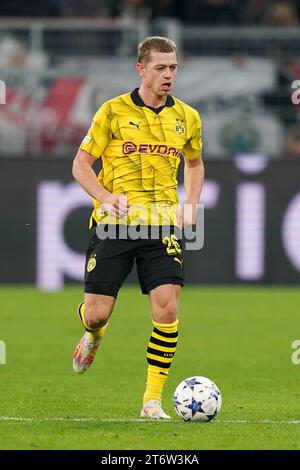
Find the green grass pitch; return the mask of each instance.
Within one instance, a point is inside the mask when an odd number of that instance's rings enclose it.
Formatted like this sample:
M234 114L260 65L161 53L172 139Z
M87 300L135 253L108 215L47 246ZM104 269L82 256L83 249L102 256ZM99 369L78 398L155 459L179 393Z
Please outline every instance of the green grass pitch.
M292 342L300 337L300 321L299 317L300 291L295 288L184 287L180 302L180 332L178 348L164 392L163 407L172 417L171 422L152 422L138 420L146 375L146 363L145 352L152 328L148 299L134 287L124 287L121 291L102 346L93 365L85 375L76 375L72 370L72 352L83 332L76 311L77 304L81 301L81 288L71 287L57 293L41 293L30 287L1 287L0 339L6 344L6 364L0 364L0 449L123 449L300 449L300 366L292 363ZM216 419L209 423L191 423L181 421L173 409L172 402L173 391L181 380L192 375L204 375L215 381L221 390L223 399L222 410Z

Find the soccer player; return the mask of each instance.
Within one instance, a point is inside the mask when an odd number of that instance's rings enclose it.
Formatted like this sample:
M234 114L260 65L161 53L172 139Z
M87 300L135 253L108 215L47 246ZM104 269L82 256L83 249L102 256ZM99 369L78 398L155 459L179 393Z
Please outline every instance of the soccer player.
M100 345L119 290L135 262L142 293L149 296L154 327L147 350L147 379L141 416L153 419L171 419L161 407L161 395L176 350L178 333L178 300L183 281L183 265L181 241L178 237L178 229L195 223L196 211L187 211L178 207L177 182L176 176L181 155L185 157L184 175L186 202L193 208L197 207L203 183L204 171L202 160L201 121L197 111L171 95L177 72L177 51L175 43L168 38L158 37L149 37L139 44L136 68L141 80L140 88L105 102L95 114L91 126L80 147L73 163L73 176L87 193L93 197L94 208L90 221L91 236L86 256L84 301L79 307L79 313L85 332L73 355L73 367L75 372L82 373L90 366ZM123 227L146 229L147 237L129 237L129 229L124 237ZM102 169L97 177L92 167L98 158L102 158ZM158 236L150 236L153 228L158 228ZM130 335L130 329L125 326L126 335Z

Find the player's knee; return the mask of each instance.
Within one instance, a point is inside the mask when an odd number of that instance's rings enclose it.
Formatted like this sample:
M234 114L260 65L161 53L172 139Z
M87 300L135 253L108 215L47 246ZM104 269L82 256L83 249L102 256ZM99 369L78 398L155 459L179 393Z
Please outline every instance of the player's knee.
M177 302L172 300L170 300L158 308L155 316L158 323L166 323L166 324L175 322L177 318Z
M87 325L88 326L92 328L105 325L110 315L110 311L102 305L100 305L96 303L89 303L89 304L85 306L85 321Z

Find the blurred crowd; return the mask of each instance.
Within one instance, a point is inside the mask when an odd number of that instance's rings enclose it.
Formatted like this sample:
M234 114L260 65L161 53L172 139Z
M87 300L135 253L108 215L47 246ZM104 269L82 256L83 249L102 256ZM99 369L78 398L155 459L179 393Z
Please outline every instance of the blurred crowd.
M260 25L293 26L299 24L300 14L300 2L296 0L175 0L84 0L27 0L11 0L0 4L0 17L7 17L17 16L22 17L98 17L144 19L149 20L164 17L175 18L186 24L219 25Z
M16 18L75 18L84 17L120 19L126 22L142 20L150 22L160 18L174 18L187 25L220 26L267 26L292 27L300 24L300 0L84 0L11 0L7 2L0 2L0 20L5 17ZM260 126L254 119L260 119L263 111L264 127L267 133L271 128L276 139L267 138L268 141L275 141L276 157L289 161L300 159L300 105L293 104L291 98L292 91L291 84L300 80L300 43L293 44L298 31L292 30L283 45L281 34L278 42L272 39L265 51L263 46L268 40L260 36L258 50L261 54L261 63L267 65L270 57L270 64L276 64L272 73L272 79L266 91L253 92L254 125L247 119L243 121L244 127L235 123L230 105L234 108L234 94L229 93L229 98L219 95L207 100L206 108L211 111L211 125L217 125L217 118L220 112L228 111L228 120L233 122L233 126L229 128L230 145L246 146L247 153L251 152L253 130ZM0 71L19 70L32 71L40 72L49 70L53 64L52 50L31 50L21 37L13 35L0 36ZM256 49L249 45L249 62L246 55L237 54L233 51L223 51L224 43L217 43L215 47L220 51L220 61L224 60L224 74L230 73L230 56L238 71L243 70L242 79L247 79L247 65L255 55ZM0 108L0 158L1 156L1 136L8 136L7 127L11 119L9 106ZM74 35L69 38L73 46L68 48L68 35L63 43L66 51L63 62L72 67L73 48ZM14 88L8 90L8 102L23 94L21 84L19 96ZM52 96L46 81L41 84L41 94L49 92ZM257 80L262 82L262 89L266 89L264 79L269 80L264 76L258 75ZM18 101L23 106L27 106L28 98L25 92L24 97ZM205 42L205 55L210 56L208 46L210 42ZM185 51L194 46L191 41L185 45ZM242 100L246 97L237 91L237 99ZM211 132L213 139L217 132L214 128ZM249 82L254 79L249 71ZM95 35L94 49L98 47ZM74 54L74 64L79 57ZM83 42L83 49L90 43ZM203 105L202 101L198 103L201 110ZM101 36L101 48L103 45L103 36ZM211 110L215 105L215 115ZM224 132L220 131L218 135L223 136ZM66 132L72 136L67 127ZM231 146L229 152L234 153ZM108 35L108 42L112 38ZM239 107L243 107L239 100ZM225 120L221 127L225 127ZM59 63L55 54L55 60Z

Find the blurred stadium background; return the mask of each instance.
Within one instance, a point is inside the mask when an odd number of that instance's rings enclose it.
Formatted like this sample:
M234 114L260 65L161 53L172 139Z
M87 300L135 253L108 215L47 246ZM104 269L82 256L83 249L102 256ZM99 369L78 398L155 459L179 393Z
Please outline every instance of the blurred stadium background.
M96 110L103 101L134 88L139 82L134 68L137 43L147 35L165 35L174 39L179 46L181 54L179 76L174 94L199 110L203 121L204 156L206 167L206 182L202 200L205 205L205 249L196 253L187 253L187 280L192 283L298 283L300 279L300 110L299 106L300 64L299 3L286 0L187 0L183 3L177 0L150 1L146 0L60 0L26 1L11 0L0 5L0 79L7 99L0 106L0 124L1 258L0 283L35 283L43 289L58 289L66 282L82 280L83 250L86 239L90 200L71 179L71 162ZM11 250L18 261L18 270L11 261ZM182 186L182 173L178 179Z
M300 269L300 98L300 5L298 0L84 0L11 0L0 4L0 292L1 299L0 346L0 406L1 448L130 448L182 449L217 448L299 448L299 372L295 366L300 362L299 349L291 362L291 346L299 333L299 290ZM202 201L205 205L205 240L203 250L186 252L186 284L181 303L181 343L165 393L165 408L174 417L171 395L179 381L194 374L208 376L220 386L224 400L223 410L212 426L191 428L173 419L167 431L151 422L141 428L135 424L144 384L145 350L151 328L147 302L134 286L122 289L101 356L83 380L71 372L71 353L81 333L75 305L81 301L84 259L91 202L71 177L72 160L96 110L103 101L134 88L140 83L134 69L137 43L147 35L167 35L176 41L180 50L180 67L174 95L198 109L202 117L206 178ZM124 332L128 323L133 334L129 341L124 341ZM179 171L179 194L183 199L183 174ZM133 285L136 279L134 273L128 281Z

